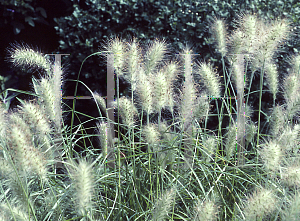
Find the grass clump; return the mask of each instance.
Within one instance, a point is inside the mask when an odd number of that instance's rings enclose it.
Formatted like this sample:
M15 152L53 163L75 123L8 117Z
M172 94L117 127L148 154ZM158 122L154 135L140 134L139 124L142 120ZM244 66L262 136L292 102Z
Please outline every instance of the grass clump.
M6 113L0 104L0 119L2 127L0 131L0 201L0 219L5 220L295 220L299 218L297 188L300 182L299 167L299 126L297 116L299 112L299 58L296 54L290 58L290 73L280 73L274 61L281 44L290 36L290 24L285 20L277 20L271 23L261 20L256 14L246 13L238 18L236 30L229 33L223 20L216 19L212 24L212 32L217 50L221 54L223 77L219 76L213 64L203 61L194 65L190 49L186 48L181 54L181 59L172 62L166 59L169 50L166 43L157 39L147 46L145 52L135 39L128 43L118 38L112 39L105 46L106 50L95 53L101 56L105 51L114 54L114 65L117 75L117 92L115 101L109 104L96 92L91 92L99 111L99 117L89 119L95 122L96 134L86 134L84 128L85 122L69 127L64 125L65 113L80 114L73 109L62 108L61 95L63 72L40 53L26 46L17 45L9 49L13 65L40 69L46 74L39 79L32 78L34 92L28 93L37 97L35 101L22 101L18 108ZM120 97L118 87L120 79L130 84L130 95ZM274 98L270 101L272 108L266 110L260 101L267 92ZM255 74L259 74L260 84L257 91L250 91ZM108 118L109 107L115 108L117 118L113 123ZM249 102L253 96L259 97L257 111ZM285 98L285 104L275 103L280 93ZM78 146L79 140L83 140L85 145L78 151L73 150ZM211 128L211 119L218 120L217 128ZM285 81L280 85L279 74L284 75ZM98 147L91 144L93 138L98 140ZM113 138L111 128L117 136Z

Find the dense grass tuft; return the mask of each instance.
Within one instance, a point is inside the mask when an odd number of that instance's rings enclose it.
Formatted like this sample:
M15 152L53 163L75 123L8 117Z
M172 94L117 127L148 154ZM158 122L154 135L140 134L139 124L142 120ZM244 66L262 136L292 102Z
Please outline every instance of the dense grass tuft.
M109 105L97 92L91 92L99 111L99 117L89 119L94 121L96 134L85 134L85 122L69 127L64 125L65 113L81 114L72 109L62 111L61 86L65 80L62 72L39 52L25 46L14 46L9 49L11 60L15 66L43 69L46 74L39 80L33 78L33 93L38 98L34 101L22 101L18 108L7 113L0 104L0 120L2 126L0 130L0 220L11 220L156 220L299 220L299 194L296 190L300 184L299 137L299 125L296 119L300 110L299 59L298 55L291 56L290 63L291 68L281 85L278 80L279 70L274 61L282 43L291 36L289 23L285 19L272 22L262 21L254 14L249 13L239 16L235 30L229 33L223 20L216 19L212 24L212 33L216 43L216 49L221 54L223 77L218 74L212 63L203 62L193 65L192 50L185 49L178 61L168 61L167 56L169 49L164 41L154 40L144 52L135 39L128 43L117 38L110 41L105 45L106 51L114 54L114 65L118 78L129 82L131 95L121 97L117 89L116 101ZM117 119L113 122L116 138L111 136L108 116L109 106L114 108ZM274 97L270 102L272 109L266 110L261 102L265 93L269 93ZM259 91L250 91L255 73L260 76ZM248 101L251 96L259 97L259 105L256 111ZM285 105L278 105L275 100L280 93L284 94ZM218 119L217 128L210 129L210 119ZM73 150L82 139L84 144L79 153ZM93 136L98 139L98 146L92 146L90 140ZM254 113L258 113L258 119L254 119ZM267 120L263 121L262 114Z

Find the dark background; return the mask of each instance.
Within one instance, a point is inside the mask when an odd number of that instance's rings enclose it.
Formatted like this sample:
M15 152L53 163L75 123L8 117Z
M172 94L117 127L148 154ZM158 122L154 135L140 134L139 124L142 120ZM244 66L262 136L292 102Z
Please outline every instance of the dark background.
M67 79L77 79L78 73L83 60L89 55L98 51L102 44L114 35L129 39L136 36L142 44L157 37L166 39L172 53L178 53L187 45L191 46L194 52L201 55L195 58L200 61L211 60L216 67L221 67L221 56L215 50L214 41L209 33L209 22L213 20L215 16L226 19L229 30L234 30L233 21L240 12L250 11L255 12L263 18L269 20L285 16L292 22L294 27L299 27L300 3L294 0L284 1L271 1L253 0L249 1L229 0L208 0L204 1L194 0L187 1L163 0L159 1L147 0L113 0L109 1L91 0L0 0L0 75L6 78L1 81L1 92L8 88L13 88L25 91L33 90L30 85L32 76L38 77L41 71L29 72L11 67L5 59L7 55L6 49L13 43L24 43L39 49L44 53L55 53L72 54L68 56L63 56L62 62ZM79 79L85 83L92 90L106 96L106 64L103 57L93 56L84 63ZM278 54L277 62L280 66L280 79L287 73L287 53L297 53L299 49L299 41L295 38L286 43L283 51ZM98 117L96 106L92 100L76 100L76 110L94 117ZM74 96L75 84L66 80L64 90L64 96ZM268 104L272 96L266 91L263 95L263 110L268 114ZM258 109L258 94L253 94L250 98L250 104L254 109ZM81 96L91 96L88 90L80 84L77 94ZM120 93L127 95L127 85L121 81ZM259 77L255 77L251 90L258 90ZM216 118L210 118L209 128L214 128L218 122ZM11 101L10 108L15 108L19 103L14 97ZM30 99L29 95L17 94L20 99ZM95 121L85 125L86 128L95 126ZM282 105L282 97L279 93L277 103ZM254 114L252 121L257 122L257 114ZM80 117L82 121L88 120L88 117ZM70 124L70 115L65 123ZM71 101L65 101L68 105L72 105ZM88 130L91 134L94 129ZM222 70L218 69L220 76ZM75 120L75 125L80 121ZM9 92L9 96L15 93Z

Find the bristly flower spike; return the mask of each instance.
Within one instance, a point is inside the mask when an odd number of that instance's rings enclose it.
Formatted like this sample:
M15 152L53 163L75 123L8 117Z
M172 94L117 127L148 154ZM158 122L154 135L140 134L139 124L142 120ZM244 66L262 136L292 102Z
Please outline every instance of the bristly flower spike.
M225 23L223 19L216 19L214 23L212 24L212 28L211 30L213 37L215 40L217 44L217 49L222 56L223 57L226 55L227 51L226 43L227 33L227 29Z
M52 67L51 62L46 58L47 57L37 50L32 49L32 48L25 44L24 44L14 43L16 44L11 44L11 47L7 49L7 50L9 54L7 58L8 61L12 62L14 66L19 67L27 67L30 69L34 69L41 68L47 72L49 76L50 75Z

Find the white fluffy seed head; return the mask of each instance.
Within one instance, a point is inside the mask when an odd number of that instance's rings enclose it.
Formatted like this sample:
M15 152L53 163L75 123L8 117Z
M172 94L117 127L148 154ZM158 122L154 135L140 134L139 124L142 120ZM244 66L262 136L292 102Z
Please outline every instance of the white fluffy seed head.
M10 131L10 144L15 161L14 162L20 169L30 173L33 172L39 175L41 179L45 180L47 175L47 162L43 153L38 149L33 146L32 135L29 127L26 123L21 117L16 114L10 116L11 125L13 125Z
M164 58L165 55L167 51L167 46L165 42L166 41L159 41L157 38L154 42L150 43L149 48L146 53L145 57L146 63L146 68L145 70L147 75L154 72L155 69Z
M246 141L251 142L254 138L257 132L257 125L255 125L255 123L251 121L252 122L248 122L246 125L246 135L245 137Z
M226 157L228 160L232 157L233 157L236 151L237 141L237 136L236 125L231 123L228 127L228 132L227 130L225 145Z
M155 73L155 77L153 76L155 80L154 87L154 103L156 111L160 112L162 108L166 107L166 105L168 101L169 86L164 72L160 71L156 74Z
M278 105L273 108L271 117L270 121L271 129L271 134L274 138L281 134L284 129L285 123L285 111L283 107Z
M280 144L282 146L284 151L288 154L292 154L293 150L294 150L298 143L299 127L299 125L294 125L296 126L292 129L290 126L286 126L282 131L276 138L279 145Z
M295 96L298 91L299 93L299 88L298 77L293 73L291 74L289 74L285 81L285 98L287 102L297 102L298 97Z
M84 159L80 159L79 163L71 162L71 165L67 165L68 168L70 172L70 176L73 182L74 188L75 189L74 196L75 201L77 209L79 215L85 215L87 211L93 207L93 203L92 200L94 192L94 188L96 183L94 179L94 171L92 167L91 163L90 163Z
M176 192L175 188L171 188L170 190L166 190L165 192L160 199L157 199L152 213L152 220L155 221L161 221L165 220L169 213L173 202L175 197L176 197Z
M128 70L125 76L124 77L131 85L132 92L136 90L137 79L139 64L142 60L141 55L141 49L140 49L138 44L135 39L129 44L128 55L127 55L128 57L127 62Z
M9 207L7 202L2 202L0 205L0 212L1 210L0 219L2 221L11 220L12 216L15 220L24 221L33 220L28 217L28 212L27 212L23 210L25 209L20 206L14 206L11 202Z
M245 83L245 78L244 61L244 56L242 55L237 55L235 60L232 65L233 76L236 88L237 88L237 93L241 93L240 94L244 92L244 88L246 84Z
M257 18L255 14L247 13L245 13L240 15L236 21L237 25L237 28L229 38L229 42L233 50L233 53L238 54L248 53L252 53L256 50L257 46L257 28L260 24L261 23L259 19Z
M208 96L206 93L202 93L198 95L197 98L195 106L194 116L201 122L206 116L210 109L209 101Z
M263 161L265 170L268 172L274 172L278 170L281 163L281 162L283 155L282 149L280 145L273 141L271 141L263 145L263 149L262 147L258 152Z
M179 71L179 67L180 67L177 63L173 62L172 62L168 64L167 64L164 70L165 75L168 82L168 83L172 84L178 77Z
M299 164L295 164L288 167L287 168L282 170L282 180L287 186L292 187L299 187L300 185L300 168Z
M190 82L186 81L185 81L182 87L180 98L179 117L180 121L185 125L189 125L193 118L194 118L195 106L195 102L197 97L196 94L196 90L193 81Z
M217 148L217 142L216 137L212 136L205 136L202 141L203 149L203 157L205 162L210 162L212 159L213 153L214 155Z
M289 63L292 67L292 71L299 77L300 80L300 55L294 55L288 60L290 60Z
M114 55L114 61L113 65L118 75L118 77L120 77L124 75L123 71L125 62L126 54L126 45L117 37L113 38L115 39L110 39L104 46L104 48L108 50L110 53Z
M12 62L14 66L26 67L30 69L34 69L41 68L45 70L48 74L51 72L52 67L51 63L42 53L37 50L35 50L27 45L23 44L12 44L10 48L8 49L9 55L8 59Z
M284 97L286 101L287 105L286 112L287 110L288 118L290 118L290 119L299 111L297 105L300 101L300 84L298 76L294 73L292 72L285 78L283 88L284 86Z
M160 139L160 133L159 133L157 124L153 124L154 123L144 126L142 133L145 138L146 142L151 145L156 144Z
M261 24L258 28L257 43L259 45L254 56L255 56L256 64L257 68L263 67L262 66L264 61L268 62L272 61L274 54L280 49L281 45L283 45L285 40L289 37L290 33L290 27L288 21L284 19L282 20L277 20L271 23L265 23L261 22Z
M227 37L227 30L225 22L223 19L216 19L212 25L212 29L211 29L213 37L215 40L217 44L217 48L219 52L222 56L223 57L226 55L227 51L226 39Z
M267 80L269 88L271 92L275 97L278 91L278 76L277 65L272 63L266 63L265 68Z
M99 140L101 145L103 157L106 157L107 156L108 142L108 130L107 123L97 123L98 132L100 136L99 135Z
M105 115L106 113L106 103L105 99L96 92L94 92L93 95L95 98L95 102L97 102L100 108L100 111L101 109L104 113Z
M299 209L300 207L300 195L298 191L295 194L291 195L290 199L287 201L289 201L289 205L288 209L286 209L283 213L283 220L296 221L300 220L299 219L300 213Z
M249 35L249 37L250 39L254 39L256 36L257 24L258 26L259 21L256 15L254 14L249 13L245 13L240 16L240 20L238 22L239 27L245 34Z
M290 34L290 26L289 22L285 19L275 21L271 23L267 23L261 19L259 19L257 15L252 13L243 13L237 20L237 28L229 38L229 43L231 47L234 54L252 54L254 57L253 61L249 64L252 70L256 70L262 67L264 62L268 62L272 61L273 56L275 52L279 50L280 46L289 38Z
M264 189L266 188L262 188L260 189L256 189L254 193L250 196L248 197L246 202L244 205L244 209L243 211L247 220L256 220L256 218L262 218L267 215L274 211L276 208L276 198L272 190Z
M154 88L153 87L154 83L153 82L153 78L149 78L145 73L143 68L141 67L139 68L138 81L137 88L137 92L139 99L139 105L149 114L153 113L154 109L153 105L154 95L154 91L153 93Z
M179 68L178 64L172 62L168 64L167 65L164 69L164 74L167 81L167 85L168 85L166 102L165 107L166 107L172 112L173 112L175 103L175 96L173 92L174 86L174 82L178 77L179 72Z
M53 131L48 121L46 115L41 111L40 106L34 103L30 102L24 102L24 103L20 111L23 115L23 117L28 124L29 126L30 124L33 135L37 137L37 139L42 147L43 152L51 159L54 157L54 153L51 147L51 143L49 138L49 134Z
M62 111L61 106L61 99L59 99L55 96L54 96L56 91L54 89L51 82L51 79L47 78L41 78L41 80L35 84L34 83L34 88L36 93L39 97L40 102L42 103L41 107L46 113L49 117L49 118L54 124L56 128L56 130L60 132L61 130Z
M3 104L4 106L3 102L0 101L0 125L1 123L0 132L0 139L5 138L6 136L6 132L5 132L8 125L8 121L6 116L8 112L3 108Z
M49 134L51 131L50 125L49 124L44 113L40 110L40 106L34 103L25 101L21 109L21 113L22 113L24 118L31 126L35 127L36 132L40 134Z
M211 64L209 62L208 64L203 62L199 64L198 74L204 79L204 83L206 88L207 88L208 95L212 97L220 97L220 95L221 93L219 80Z
M114 107L119 109L120 113L120 115L122 118L125 124L130 127L134 125L135 123L135 116L137 116L138 112L135 106L131 101L131 100L124 96L119 99L119 108L116 100L115 102L114 100L113 105Z
M200 221L205 220L209 221L213 221L217 219L218 209L218 208L214 201L210 200L206 200L203 202L199 200L198 199L197 203L194 208L194 219L192 220Z

